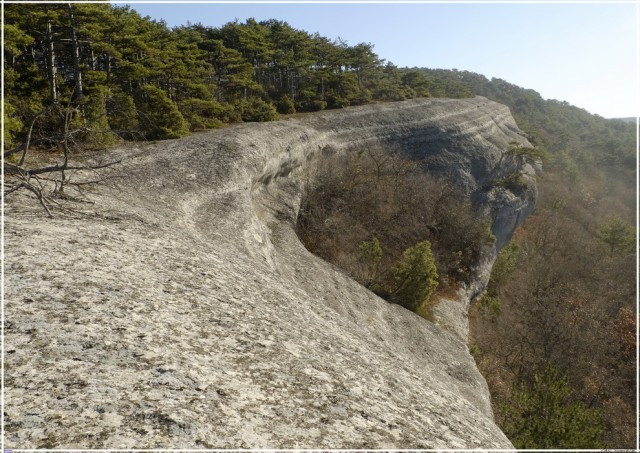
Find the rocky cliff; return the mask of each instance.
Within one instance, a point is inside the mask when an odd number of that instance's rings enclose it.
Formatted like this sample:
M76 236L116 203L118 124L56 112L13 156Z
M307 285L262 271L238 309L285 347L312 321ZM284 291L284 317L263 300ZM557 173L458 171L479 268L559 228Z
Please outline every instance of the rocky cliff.
M267 124L246 124L176 140L109 151L124 159L116 182L91 192L95 214L44 219L35 204L16 198L5 207L5 420L7 448L511 448L511 444L494 424L487 387L466 345L466 311L469 301L484 288L496 250L489 250L477 269L476 282L439 306L435 324L373 295L337 269L307 252L296 237L293 228L307 172L323 152L345 152L374 143L391 144L410 154L428 158L432 170L451 177L493 218L498 247L504 244L535 203L534 169L525 165L527 187L515 193L495 183L513 170L502 156L511 144L528 145L506 107L479 97L465 100L417 100L330 111Z

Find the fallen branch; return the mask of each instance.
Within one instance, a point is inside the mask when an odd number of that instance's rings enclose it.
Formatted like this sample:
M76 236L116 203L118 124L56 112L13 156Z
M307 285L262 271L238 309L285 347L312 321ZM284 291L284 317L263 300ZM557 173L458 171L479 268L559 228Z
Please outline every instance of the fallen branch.
M64 194L63 198L69 201L76 202L92 203L86 197L80 186L100 184L114 177L112 176L102 177L98 170L110 168L122 162L117 160L93 165L79 165L59 164L37 168L26 168L5 161L5 173L8 177L4 194L5 199L9 195L20 190L24 189L34 194L49 217L53 217L52 210L54 208L76 212L58 203L47 195L45 186L40 182L45 181L54 183L55 187L51 192L59 197L64 193L63 188L68 185L77 189L83 199ZM89 171L96 172L99 178L85 181L70 182L70 177L65 175L65 171ZM58 177L50 178L43 176L50 174L58 174ZM37 181L37 185L32 183Z

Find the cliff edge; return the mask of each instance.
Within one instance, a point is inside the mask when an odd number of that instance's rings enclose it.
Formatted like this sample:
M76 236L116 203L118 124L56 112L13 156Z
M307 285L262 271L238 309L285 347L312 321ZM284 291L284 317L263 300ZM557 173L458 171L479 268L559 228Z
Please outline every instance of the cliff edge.
M479 97L465 100L425 99L323 112L272 123L244 124L177 140L112 150L111 155L124 158L117 180L88 194L94 203L94 215L43 217L35 204L16 197L5 208L5 435L6 448L377 448L513 448L494 423L486 383L478 371L466 345L466 309L485 286L495 254L534 207L536 170L527 164L522 170L527 186L515 192L495 183L514 171L503 155L512 145L529 146L506 107ZM388 144L429 160L431 169L459 184L492 219L496 244L478 265L475 282L438 307L436 324L378 298L333 266L310 254L296 238L294 227L306 175L323 152L345 152L372 144Z

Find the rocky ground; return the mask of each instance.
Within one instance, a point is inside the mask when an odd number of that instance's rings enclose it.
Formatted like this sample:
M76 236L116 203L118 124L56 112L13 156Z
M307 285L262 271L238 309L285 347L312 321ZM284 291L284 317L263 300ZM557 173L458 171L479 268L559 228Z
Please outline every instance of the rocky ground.
M481 98L461 100L423 100L358 107L265 124L244 124L183 139L109 150L107 158L124 158L115 171L119 177L87 193L94 205L73 205L87 214L60 213L50 220L25 193L10 197L5 208L5 446L14 448L511 448L511 444L494 424L486 385L466 346L466 307L476 287L443 304L435 324L373 295L337 269L305 251L292 230L305 177L319 152L342 152L376 142L400 144L407 151L441 156L472 194L484 187L488 208L498 220L493 232L505 241L532 208L536 191L515 195L497 187L487 191L486 182L510 169L499 169L500 155L512 143L527 144L506 107ZM487 278L490 258L478 274L480 280Z

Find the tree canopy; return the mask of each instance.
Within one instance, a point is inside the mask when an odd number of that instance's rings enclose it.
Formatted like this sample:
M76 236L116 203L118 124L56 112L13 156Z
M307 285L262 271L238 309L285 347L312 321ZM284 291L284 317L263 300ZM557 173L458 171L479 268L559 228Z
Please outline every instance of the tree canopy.
M437 84L424 75L416 73L402 77L399 69L375 55L372 43L349 44L293 28L285 22L273 19L259 22L254 19L230 22L218 28L191 24L170 29L166 23L141 16L129 7L104 4L7 4L5 13L6 140L9 147L25 139L29 124L52 104L74 104L76 120L82 122L88 131L88 143L97 146L113 141L105 131L126 139L158 139L178 137L194 130L218 127L233 121L264 121L276 119L278 113L304 112L357 105L377 100L398 100L430 95ZM41 138L58 125L49 123L46 115L38 121ZM456 96L455 90L439 90L438 95ZM463 95L473 95L468 89Z

